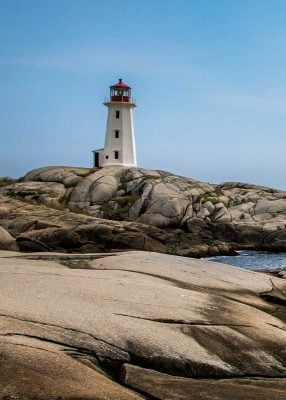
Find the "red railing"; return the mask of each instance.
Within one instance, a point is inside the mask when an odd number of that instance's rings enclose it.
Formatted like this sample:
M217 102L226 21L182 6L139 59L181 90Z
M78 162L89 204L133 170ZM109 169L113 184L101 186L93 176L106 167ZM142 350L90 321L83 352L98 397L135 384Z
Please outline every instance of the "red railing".
M136 100L132 97L126 96L113 96L109 97L106 97L104 98L104 102L117 102L132 103L136 104Z

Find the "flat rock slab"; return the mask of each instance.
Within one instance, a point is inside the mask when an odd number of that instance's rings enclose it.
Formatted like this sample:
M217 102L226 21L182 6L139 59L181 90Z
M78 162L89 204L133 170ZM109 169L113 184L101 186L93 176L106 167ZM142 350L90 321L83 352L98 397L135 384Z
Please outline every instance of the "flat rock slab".
M284 400L286 392L286 379L252 379L250 378L213 380L209 379L198 380L167 375L152 370L148 370L130 365L125 365L125 384L149 395L156 399L183 400L224 400L228 399L243 400Z
M1 372L0 385L0 399L18 400L43 399L51 400L62 399L81 399L108 400L112 399L125 400L137 400L142 399L142 397L123 387L94 369L93 363L89 361L88 354L77 353L76 350L37 339L15 334L1 339L0 346L0 368Z
M54 371L63 366L54 385L54 393L65 398L66 394L59 389L61 379L74 390L74 398L119 399L140 397L141 393L161 399L187 397L166 397L164 393L158 395L147 388L152 372L142 381L142 370L129 370L128 381L124 381L124 371L127 365L154 371L171 377L166 387L170 385L175 376L194 381L193 393L213 393L212 380L228 378L226 386L235 391L237 383L229 386L230 381L242 378L264 377L265 382L269 379L284 379L286 375L286 342L285 305L274 303L277 297L286 295L286 283L284 279L221 264L155 253L135 251L105 256L101 255L35 254L24 255L2 251L0 255L0 334L2 370L6 371L0 394L27 396L27 382L43 382L46 374L52 382ZM36 383L37 387L43 387L43 399L51 399L49 385ZM257 385L255 398L263 399L260 394L271 390ZM267 398L280 399L278 392ZM119 383L130 386L130 390L122 387ZM155 375L158 382L162 379L161 375ZM16 372L13 379L13 364ZM33 361L26 368L29 359ZM77 385L72 387L71 380ZM281 382L283 392L285 388Z

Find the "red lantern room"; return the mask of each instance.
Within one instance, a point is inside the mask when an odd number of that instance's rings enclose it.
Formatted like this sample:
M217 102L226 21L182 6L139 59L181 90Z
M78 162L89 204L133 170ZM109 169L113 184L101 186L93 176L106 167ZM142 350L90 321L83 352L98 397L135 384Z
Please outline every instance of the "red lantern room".
M123 82L122 83L122 79L119 79L118 83L114 85L110 86L110 101L119 102L131 102L131 88Z

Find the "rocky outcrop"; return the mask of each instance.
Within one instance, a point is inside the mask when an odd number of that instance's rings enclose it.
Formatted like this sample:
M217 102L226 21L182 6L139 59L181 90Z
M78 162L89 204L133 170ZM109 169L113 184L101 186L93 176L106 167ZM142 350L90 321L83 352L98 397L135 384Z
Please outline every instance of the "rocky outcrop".
M284 399L286 388L286 315L285 311L286 285L283 279L230 266L156 253L132 251L126 253L75 255L46 253L29 255L5 252L0 253L0 339L1 359L0 399L37 399L137 399L141 398L172 399L225 399L230 398L243 399Z
M20 250L27 252L51 251L72 252L106 252L115 249L133 249L199 257L203 255L230 251L230 248L219 240L208 240L208 244L196 237L179 229L162 229L137 222L107 220L85 215L81 213L74 213L67 210L59 210L41 205L31 204L22 200L0 195L0 207L2 207L2 213L0 217L0 225L14 237Z
M0 189L1 195L33 204L40 204L61 211L64 216L68 211L90 217L88 233L81 227L75 232L81 236L64 246L59 245L56 240L51 247L77 248L82 246L82 239L92 241L95 236L102 246L104 240L109 248L113 243L116 248L119 242L128 248L133 241L135 250L144 248L143 241L149 250L153 245L163 251L158 241L166 247L168 253L186 255L199 255L216 254L230 249L245 248L264 249L274 251L286 251L286 192L260 186L232 182L219 185L213 185L161 171L151 171L138 168L108 167L101 169L58 167L46 167L29 172L24 178L24 182L18 182ZM121 226L123 231L115 236L97 235L95 226L105 224L102 220L118 221L117 228ZM47 245L51 245L45 233L29 233L29 239L41 241ZM9 225L8 230L15 238L20 232L19 223L24 224L23 218ZM132 229L136 227L137 233L130 234L130 230L127 238L124 232L126 226L125 221L135 224ZM146 245L143 238L146 234L146 226L150 226L148 236L158 242ZM174 251L170 250L177 239L188 244ZM60 229L65 228L61 222L55 220L54 224ZM38 220L35 230L40 229ZM170 241L171 236L172 246L165 243ZM159 235L155 228L161 230Z

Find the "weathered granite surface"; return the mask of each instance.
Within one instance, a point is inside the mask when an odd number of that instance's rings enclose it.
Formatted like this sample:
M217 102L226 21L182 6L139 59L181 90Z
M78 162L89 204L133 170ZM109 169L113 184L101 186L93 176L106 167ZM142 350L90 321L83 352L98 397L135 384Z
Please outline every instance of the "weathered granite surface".
M160 171L151 171L138 168L110 167L99 169L60 167L47 167L31 171L24 177L24 181L0 188L0 194L8 198L13 198L34 204L45 205L65 213L69 211L86 215L99 221L103 219L118 221L117 227L121 226L125 229L124 221L136 223L136 228L145 232L147 224L156 237L156 231L164 239L160 240L168 253L195 256L212 255L228 251L230 249L245 248L264 249L274 251L286 251L286 192L259 186L234 182L214 185ZM0 224L14 236L35 229L29 228L24 231L10 226L2 215L0 209ZM92 241L97 234L90 225L88 234L80 229L76 233ZM130 247L130 241L134 241L136 250L144 248L135 234L136 239L125 237L126 247ZM28 234L40 242L43 237L39 232ZM177 241L185 242L184 246L173 245ZM125 246L117 233L121 248ZM54 224L61 227L62 223L55 220ZM50 245L49 240L43 240L44 244ZM159 251L163 251L163 247L157 244ZM73 239L74 245L78 239L73 235ZM64 244L57 247L69 248ZM172 246L168 243L171 235ZM105 246L103 238L100 246ZM106 240L108 248L111 240ZM163 236L168 233L168 240ZM158 238L151 237L158 242ZM51 245L53 249L58 246Z
M135 251L115 254L75 255L48 253L25 254L2 251L0 255L0 370L0 398L24 400L37 399L184 399L284 399L286 392L286 281L277 277L220 264L156 253Z

